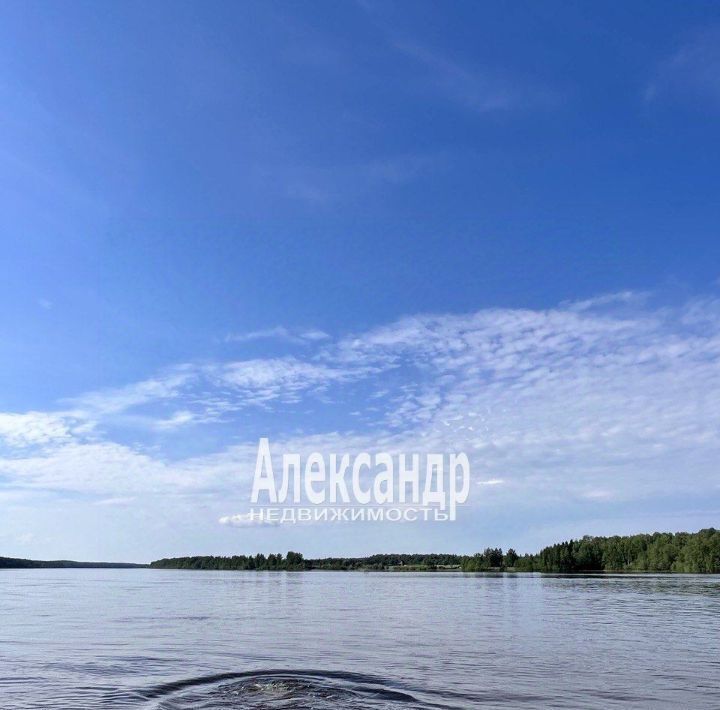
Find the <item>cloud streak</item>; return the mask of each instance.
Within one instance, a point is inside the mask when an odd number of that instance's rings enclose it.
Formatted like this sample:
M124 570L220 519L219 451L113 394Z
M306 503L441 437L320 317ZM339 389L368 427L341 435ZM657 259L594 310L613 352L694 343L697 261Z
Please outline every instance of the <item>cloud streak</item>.
M675 53L661 63L652 81L645 87L644 95L645 101L657 101L663 99L688 99L712 105L716 108L720 108L720 27L711 27L697 33L679 47Z
M233 527L245 528L254 527L263 527L265 526L274 527L278 525L278 523L256 517L252 517L249 513L244 514L240 513L235 515L223 516L218 521L221 525L225 525Z
M434 93L460 106L480 114L513 110L549 103L551 99L549 92L540 90L535 86L524 85L488 68L480 69L468 67L440 53L414 42L395 40L392 45L396 50L413 61L424 70L424 85Z
M330 335L318 329L298 330L292 330L282 326L276 326L276 327L243 333L234 333L228 334L225 338L225 342L232 343L244 343L262 340L276 340L297 343L312 343L329 339Z
M76 398L72 423L65 411L0 414L0 432L8 452L0 461L0 477L14 490L71 492L121 501L142 494L175 498L186 496L232 496L241 502L248 497L257 439L224 444L216 429L218 418L241 431L241 412L261 409L287 425L272 438L279 451L401 452L467 451L476 484L470 507L488 509L525 502L536 510L558 505L604 506L701 495L708 501L720 501L720 300L714 297L699 298L674 306L653 306L649 295L618 294L546 310L490 309L468 314L417 315L335 340L317 340L303 359L295 356L181 365L137 384ZM113 439L100 424L151 406L173 408L167 415L138 417L138 424L171 437L160 447ZM333 427L301 413L302 432L286 416L288 407L305 408L314 402L321 412L328 401L340 406ZM204 437L208 431L216 433L217 448L204 454L180 457L174 454L175 442ZM81 413L97 421L94 428L83 429ZM224 525L245 525L228 518Z

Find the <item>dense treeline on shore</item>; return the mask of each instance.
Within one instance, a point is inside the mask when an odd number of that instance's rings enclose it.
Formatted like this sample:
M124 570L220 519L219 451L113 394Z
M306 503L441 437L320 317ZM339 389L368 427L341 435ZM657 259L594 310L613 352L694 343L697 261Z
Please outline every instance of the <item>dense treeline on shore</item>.
M625 536L599 537L586 536L579 540L572 540L547 547L535 555L527 555L517 559L513 568L520 571L559 572L599 571L612 572L669 572L692 573L720 573L720 530L710 528L694 533L660 533ZM462 568L469 571L472 566L465 563Z
M0 557L0 568L84 568L88 569L103 568L138 568L147 567L147 565L128 563L85 562L79 562L67 560L43 561L16 558Z
M329 558L315 559L311 561L312 569L341 570L354 570L358 569L373 570L404 569L435 569L452 568L459 569L463 558L462 556L449 554L378 554L363 558Z
M275 570L286 570L290 571L315 569L328 570L375 570L380 571L392 569L459 569L464 558L458 555L442 554L380 554L362 558L339 558L305 559L301 553L289 552L286 556L278 554L247 556L243 555L230 557L204 556L173 558L159 560L151 563L151 567L169 569L250 570L270 571Z
M289 551L286 557L281 554L271 554L266 556L262 554L251 556L242 555L229 557L213 556L199 556L162 559L151 563L150 567L164 569L224 570L290 571L298 571L307 570L312 568L310 561L304 559L302 554Z
M223 557L219 556L198 556L162 559L151 563L150 567L160 569L284 571L321 570L428 571L459 570L467 573L490 571L541 572L647 572L720 573L720 530L710 528L694 533L660 533L605 537L586 536L581 539L566 541L546 547L536 554L518 555L513 549L487 548L483 552L470 556L447 554L380 554L362 558L342 557L306 559L299 553ZM44 561L0 557L0 568L139 568L149 566L127 563L77 562L68 560Z
M535 572L657 572L720 573L720 531L710 528L694 533L661 533L606 537L585 537L560 543L544 548L538 554L520 556L511 548L505 554L501 548L487 548L484 552L469 556L446 554L382 554L361 558L337 558L305 559L301 553L289 552L284 558L282 554L225 557L203 556L164 559L152 563L150 567L170 569L227 570L351 570L406 571L460 570L467 572L500 571Z

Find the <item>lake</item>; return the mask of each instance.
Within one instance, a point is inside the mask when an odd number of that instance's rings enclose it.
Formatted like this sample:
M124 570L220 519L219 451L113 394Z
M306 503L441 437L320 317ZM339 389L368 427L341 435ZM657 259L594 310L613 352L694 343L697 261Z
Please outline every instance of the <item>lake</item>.
M0 570L0 708L14 709L156 708L160 709L291 708L540 708L720 708L720 577L678 575L570 576L331 572L277 573L146 570L30 570Z

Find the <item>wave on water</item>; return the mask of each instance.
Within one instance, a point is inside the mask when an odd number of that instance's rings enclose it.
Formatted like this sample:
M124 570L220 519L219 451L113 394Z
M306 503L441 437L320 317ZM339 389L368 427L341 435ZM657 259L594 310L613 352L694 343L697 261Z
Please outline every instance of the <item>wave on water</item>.
M356 673L317 671L266 670L240 673L230 673L194 678L156 686L137 694L151 707L160 710L214 710L238 709L257 710L321 710L342 708L348 710L362 709L375 710L418 710L453 707L444 703L436 703L407 690L390 686L384 679Z

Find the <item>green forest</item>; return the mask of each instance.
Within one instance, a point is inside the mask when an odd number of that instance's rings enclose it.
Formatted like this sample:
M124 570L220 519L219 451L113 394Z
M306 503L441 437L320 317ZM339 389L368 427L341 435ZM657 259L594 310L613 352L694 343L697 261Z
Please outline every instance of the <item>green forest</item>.
M542 549L539 553L518 558L512 566L518 571L559 572L601 571L608 572L667 572L690 573L720 573L720 532L712 527L695 533L660 533L605 537L586 536L581 539L563 542ZM463 570L473 571L477 555L464 561ZM485 552L480 558L485 559Z
M562 542L542 549L536 554L518 555L513 549L487 548L483 552L468 556L445 554L380 554L362 558L336 558L306 559L299 553L223 557L203 556L164 559L153 562L150 567L170 569L225 570L314 570L428 571L459 570L466 572L501 571L530 572L649 572L720 573L720 531L709 527L696 533L660 533L605 537L586 536L581 539Z
M382 571L396 569L421 570L438 569L459 569L464 558L458 555L444 554L379 554L361 558L337 558L305 559L301 553L290 552L285 556L278 554L248 556L244 555L227 557L213 556L199 556L163 559L151 563L151 567L165 569L230 570L247 570L270 571L278 570L295 571L316 569L344 571L359 570Z
M0 569L10 569L41 568L45 569L54 568L74 568L95 569L99 568L103 569L108 568L138 568L147 567L147 565L128 563L86 562L79 562L67 560L43 561L20 558L0 557Z
M151 563L151 568L170 569L213 570L247 570L270 571L297 571L308 570L312 568L310 561L304 559L302 554L294 552L290 552L285 556L278 554L271 554L267 555L259 554L252 556L241 555L228 557L214 556L198 556L162 559Z
M160 569L287 571L319 570L414 571L434 571L457 570L469 573L498 571L560 573L593 572L641 572L720 573L720 531L709 527L696 533L660 533L605 537L586 536L545 547L536 554L518 555L513 549L487 548L482 552L468 556L449 554L379 554L366 557L339 557L307 559L300 553L221 556L197 556L160 559L151 563L150 567ZM0 568L123 568L148 566L120 563L57 561L36 561L24 559L0 557Z

